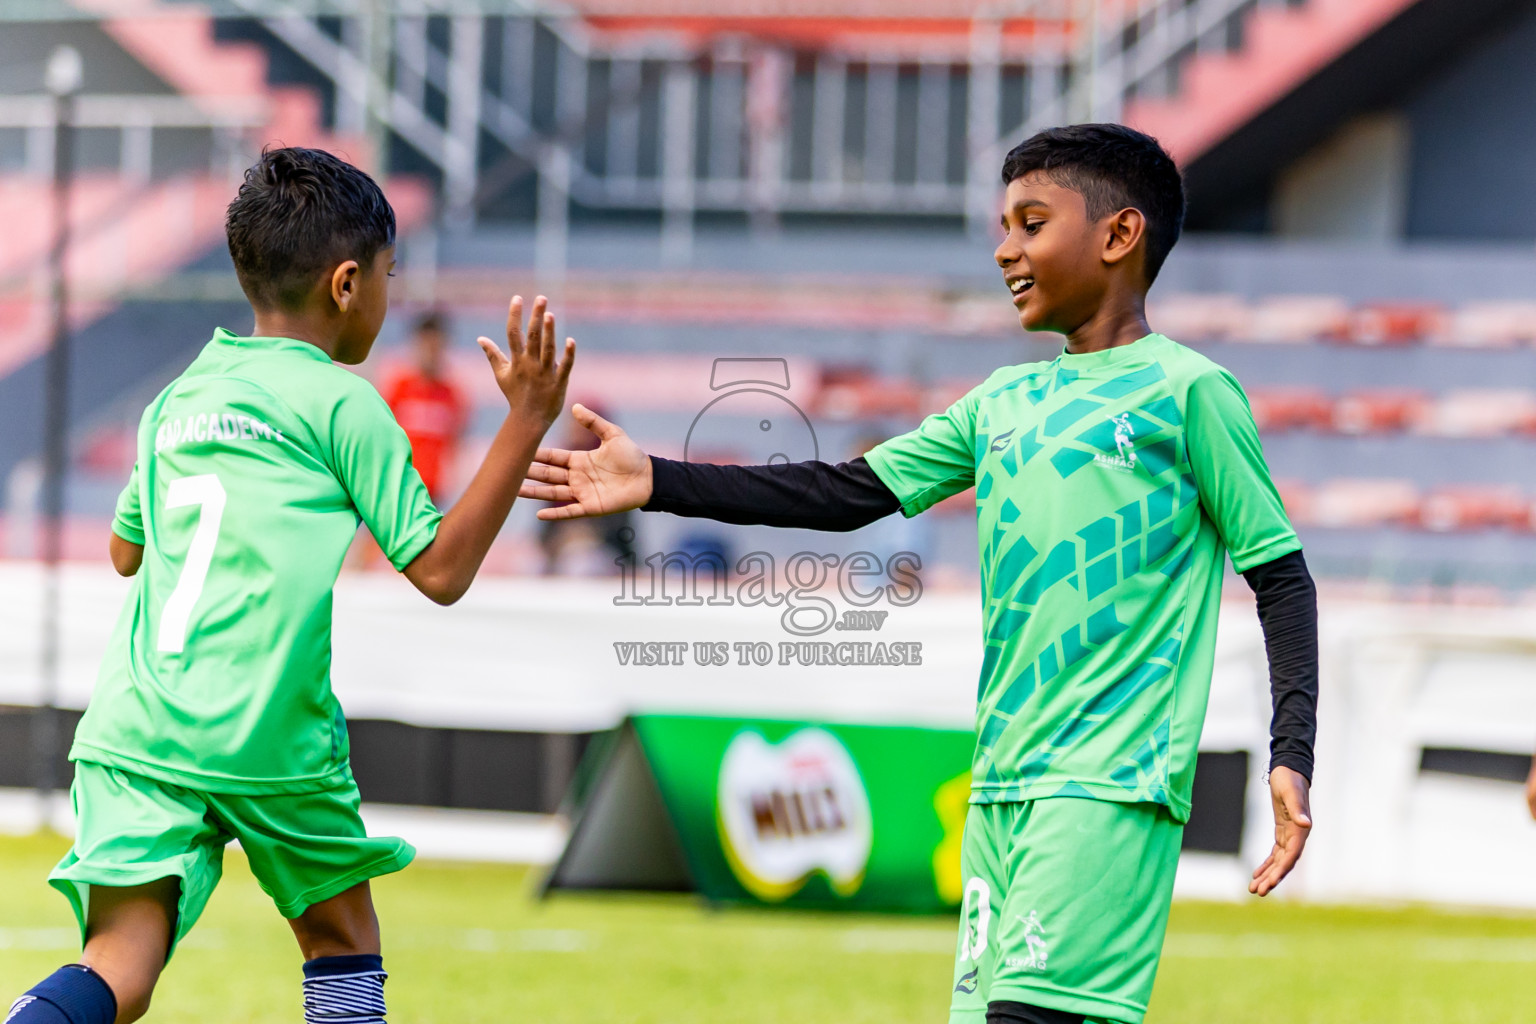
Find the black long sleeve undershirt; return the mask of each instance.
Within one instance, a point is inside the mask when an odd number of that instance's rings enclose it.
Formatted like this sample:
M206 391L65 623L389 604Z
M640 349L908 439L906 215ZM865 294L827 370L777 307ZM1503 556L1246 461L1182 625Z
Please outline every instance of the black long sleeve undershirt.
M1290 767L1312 780L1318 692L1318 624L1315 585L1299 550L1247 570L1243 575L1254 591L1268 659L1272 699L1270 767Z
M679 516L708 518L736 525L763 525L845 532L860 528L901 509L899 501L862 457L836 465L816 461L762 466L723 466L680 462L652 457L653 485L652 498L641 510L668 512Z
M816 461L770 466L722 466L686 463L652 457L653 493L643 510L710 519L737 525L764 525L844 532L854 530L900 510L900 502L862 457L836 465ZM1318 685L1318 660L1316 591L1300 551L1251 568L1242 574L1254 591L1269 662L1273 707L1270 766L1286 766L1312 779Z

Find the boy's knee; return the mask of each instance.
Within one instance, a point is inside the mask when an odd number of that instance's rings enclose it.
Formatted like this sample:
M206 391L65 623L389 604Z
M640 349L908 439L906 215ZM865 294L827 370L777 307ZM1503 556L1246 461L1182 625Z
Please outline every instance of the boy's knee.
M119 998L116 1024L131 1024L147 1015L150 1008L153 991L153 986L144 986L139 989L128 993L125 998Z
M368 885L364 883L337 896L312 906L290 923L306 961L335 956L376 955L381 951L379 928Z
M100 980L114 998L116 1010L115 1017L116 1024L131 1024L148 1014L155 985L158 980L158 972L144 972L122 964L91 957L87 954L83 958L82 966L95 978Z

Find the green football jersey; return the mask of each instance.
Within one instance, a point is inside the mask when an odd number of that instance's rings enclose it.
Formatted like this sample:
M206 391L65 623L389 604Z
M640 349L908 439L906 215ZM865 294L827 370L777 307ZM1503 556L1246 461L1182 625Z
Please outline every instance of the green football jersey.
M113 632L87 712L79 725L71 756L208 792L259 794L323 789L345 780L349 750L344 719L330 686L332 588L361 519L395 567L401 570L434 539L440 517L412 464L409 441L372 385L337 365L313 345L290 338L241 338L220 329L194 362L149 405L138 428L136 467L118 503L113 532L144 547L144 560Z
M1209 692L1225 554L1241 572L1301 547L1267 471L1250 408L1236 380L1211 360L1155 333L1127 346L1001 369L947 410L869 452L867 461L911 516L975 484L986 646L979 684L971 802L986 803L1064 796L1165 804L1180 821L1188 816L1196 755Z

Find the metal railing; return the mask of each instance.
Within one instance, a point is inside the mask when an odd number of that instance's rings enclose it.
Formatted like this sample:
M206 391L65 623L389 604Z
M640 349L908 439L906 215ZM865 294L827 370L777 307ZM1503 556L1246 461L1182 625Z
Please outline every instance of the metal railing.
M977 231L991 226L998 168L1005 150L1039 126L1083 120L1118 120L1130 99L1175 93L1184 62L1202 52L1239 46L1246 17L1260 5L1297 5L1305 0L1025 0L917 5L905 17L929 11L934 30L909 36L878 32L882 6L843 0L785 6L874 26L810 46L731 30L729 9L708 37L674 30L612 32L578 17L580 6L539 0L215 0L197 6L216 17L254 21L325 77L334 93L334 127L343 134L364 135L379 167L393 140L419 156L439 177L447 224L468 225L489 211L518 210L538 223L541 265L559 266L572 207L660 214L668 259L685 260L698 214L739 214L761 224L796 215L891 215L964 219ZM231 163L255 150L259 103L234 104L201 122L192 104L161 97L100 97L97 120L123 131L123 172L145 174L147 141L160 124L207 123ZM603 4L604 14L626 11L651 19L699 12L700 3ZM0 101L0 124L32 124L20 99ZM132 17L185 12L183 4L164 0L156 6L134 5Z

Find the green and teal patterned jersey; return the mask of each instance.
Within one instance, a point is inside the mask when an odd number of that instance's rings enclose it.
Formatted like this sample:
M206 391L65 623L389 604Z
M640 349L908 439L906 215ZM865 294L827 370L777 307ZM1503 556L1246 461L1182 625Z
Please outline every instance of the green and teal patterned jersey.
M975 484L986 644L979 685L971 802L984 803L1067 796L1165 804L1180 821L1186 819L1212 671L1219 604L1227 552L1240 572L1300 548L1268 472L1248 402L1234 377L1205 357L1155 333L1127 346L1001 369L943 413L870 451L866 460L911 516Z
M330 686L332 589L361 520L395 566L402 569L434 539L440 517L412 464L409 442L372 384L338 366L310 343L282 338L243 338L220 330L192 364L149 405L139 424L135 470L117 505L114 533L144 547L143 562L117 623L70 756L203 791L252 794L319 790L347 779L349 750L344 719Z

